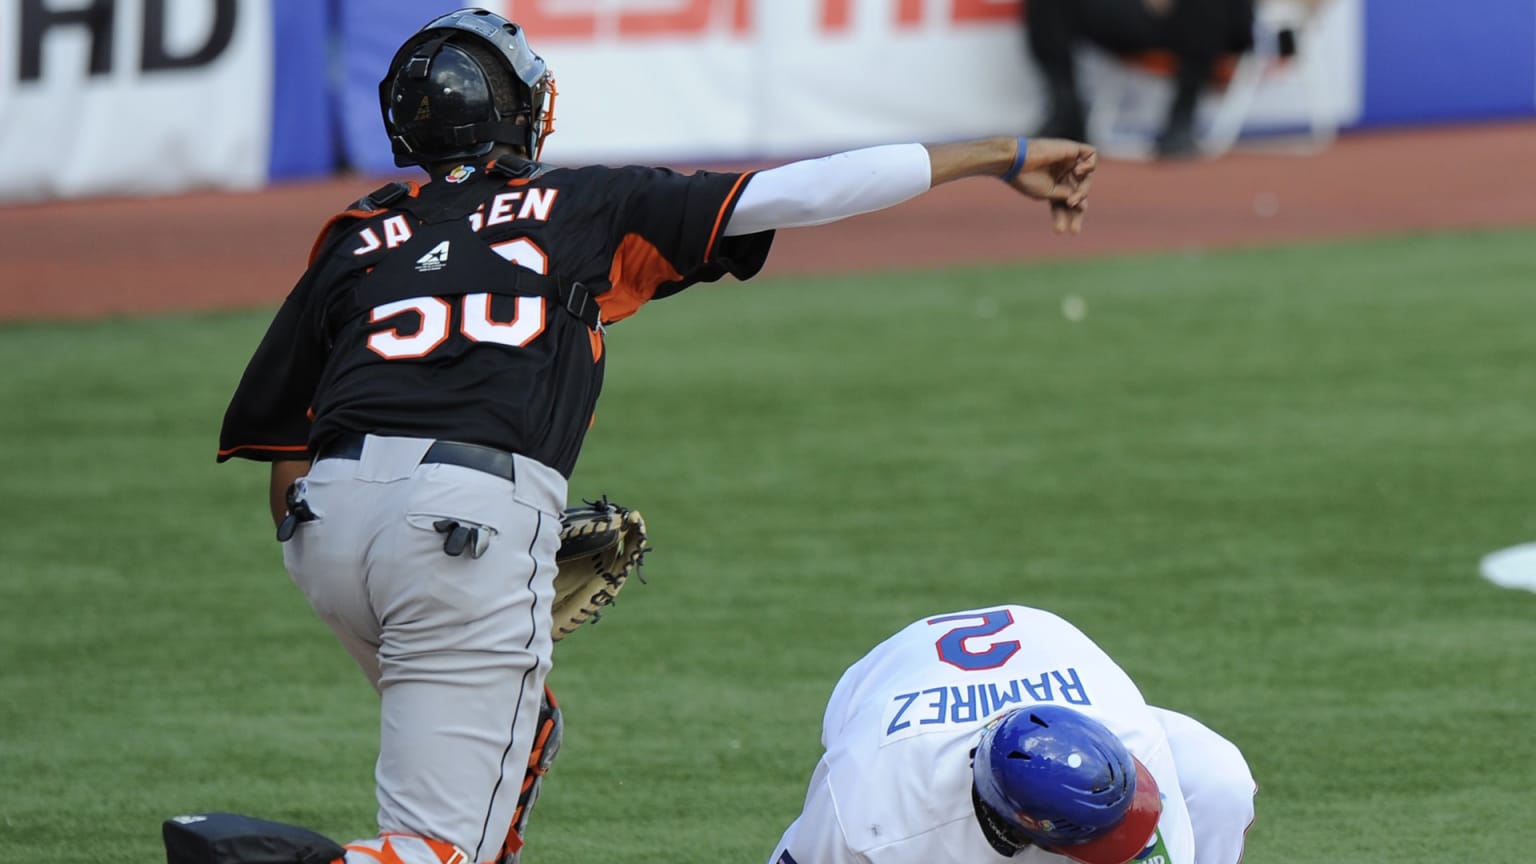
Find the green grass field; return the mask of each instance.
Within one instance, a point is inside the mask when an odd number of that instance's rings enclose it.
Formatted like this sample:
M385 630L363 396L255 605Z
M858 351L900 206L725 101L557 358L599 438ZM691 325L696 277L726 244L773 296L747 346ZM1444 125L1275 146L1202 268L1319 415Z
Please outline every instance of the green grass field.
M609 379L572 496L608 495L643 508L655 536L647 586L633 585L604 620L561 644L551 682L567 711L568 739L534 818L527 864L761 864L794 814L817 756L820 710L841 669L888 633L921 615L1007 601L1049 607L1077 622L1124 664L1152 701L1199 716L1245 749L1261 787L1247 864L1523 861L1536 846L1531 764L1536 764L1536 596L1490 587L1475 572L1482 553L1536 538L1533 233L1512 231L1243 252L699 287L612 330ZM185 811L223 809L305 824L343 840L372 832L373 694L285 576L265 513L265 469L212 461L223 406L270 313L0 328L0 519L0 863L162 862L159 821ZM1084 298L1088 316L1072 323L1060 311L1066 294Z

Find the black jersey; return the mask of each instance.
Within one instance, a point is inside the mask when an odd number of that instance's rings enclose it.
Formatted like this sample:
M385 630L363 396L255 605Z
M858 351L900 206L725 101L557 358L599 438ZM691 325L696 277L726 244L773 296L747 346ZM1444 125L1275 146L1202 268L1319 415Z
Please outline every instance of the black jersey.
M312 252L310 266L283 304L247 367L223 420L218 458L302 459L342 432L411 436L476 443L529 456L570 476L601 388L604 357L602 326L625 318L649 301L728 274L744 280L760 271L772 243L773 232L737 237L720 235L750 174L700 172L690 175L642 167L547 169L526 162L514 171L492 165L467 165L424 187L400 184L382 209L353 209L332 221ZM590 294L599 314L584 318L567 308Z

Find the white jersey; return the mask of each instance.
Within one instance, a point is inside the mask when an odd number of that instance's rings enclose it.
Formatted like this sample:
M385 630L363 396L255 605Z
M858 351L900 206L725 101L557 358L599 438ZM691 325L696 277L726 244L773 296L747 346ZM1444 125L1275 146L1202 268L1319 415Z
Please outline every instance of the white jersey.
M1194 838L1169 740L1159 719L1126 673L1084 633L1055 614L1022 606L1001 606L930 617L914 623L880 644L845 672L832 694L824 716L822 741L825 751L811 779L803 812L785 833L769 864L981 864L1007 861L1016 864L1061 864L1069 859L1031 846L1010 859L998 854L985 839L973 812L971 755L989 718L1031 704L1062 705L1096 719L1114 732L1155 777L1164 800L1156 839L1160 844L1141 864L1197 864Z

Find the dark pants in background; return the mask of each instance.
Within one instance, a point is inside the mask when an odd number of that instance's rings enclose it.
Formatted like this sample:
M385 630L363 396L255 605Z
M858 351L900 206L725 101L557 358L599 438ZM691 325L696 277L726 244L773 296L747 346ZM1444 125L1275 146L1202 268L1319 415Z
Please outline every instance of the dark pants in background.
M1211 78L1217 62L1224 54L1245 51L1251 47L1254 0L1169 0L1171 8L1162 13L1154 12L1146 0L1026 0L1025 25L1030 52L1048 88L1050 112L1041 136L1086 139L1086 112L1073 64L1077 47L1086 42L1120 55L1166 50L1176 59L1175 93L1157 146L1168 156L1194 151L1193 119L1201 90Z

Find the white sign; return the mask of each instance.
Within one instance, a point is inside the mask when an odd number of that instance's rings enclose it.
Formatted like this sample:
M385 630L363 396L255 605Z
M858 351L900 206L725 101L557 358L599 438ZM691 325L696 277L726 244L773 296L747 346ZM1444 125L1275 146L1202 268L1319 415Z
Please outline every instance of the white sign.
M200 187L249 188L263 185L267 175L271 105L271 0L27 0L0 4L0 150L0 200L171 192Z

